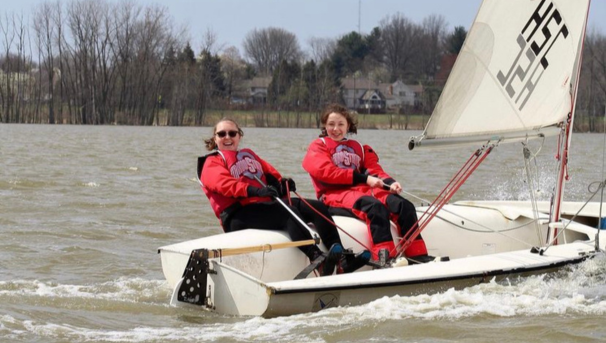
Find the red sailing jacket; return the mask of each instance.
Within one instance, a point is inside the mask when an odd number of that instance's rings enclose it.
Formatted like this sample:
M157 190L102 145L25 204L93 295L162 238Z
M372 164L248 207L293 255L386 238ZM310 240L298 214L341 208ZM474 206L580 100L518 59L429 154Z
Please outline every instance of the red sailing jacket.
M271 165L262 159L250 149L243 149L238 151L220 151L214 152L206 156L201 173L200 178L202 189L208 198L215 215L222 221L222 213L231 206L237 203L244 205L257 202L270 201L270 197L247 197L247 187L252 185L260 188L264 187L254 178L257 177L267 184L267 180L264 174L271 174L278 180L282 179L280 173Z
M310 175L318 198L325 194L334 191L347 189L358 188L363 192L370 190L366 184L353 185L353 176L354 170L360 173L368 172L369 175L373 175L385 179L390 177L382 168L378 162L378 156L370 146L361 144L354 140L347 139L337 142L328 137L315 139L310 145L302 163L303 167Z

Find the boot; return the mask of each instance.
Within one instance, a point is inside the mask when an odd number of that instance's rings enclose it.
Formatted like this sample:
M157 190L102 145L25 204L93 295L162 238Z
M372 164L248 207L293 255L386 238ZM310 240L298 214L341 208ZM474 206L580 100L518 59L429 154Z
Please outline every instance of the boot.
M343 247L338 243L334 243L329 250L326 255L326 257L322 263L317 267L318 273L319 271L320 276L326 276L334 274L337 265L342 256L343 252Z
M428 254L426 246L424 240L420 239L419 237L418 238L414 240L404 252L404 256L413 258L417 256L426 255Z
M371 255L369 251L365 250L354 255L353 252L344 255L337 267L337 274L350 273L355 271L360 268L364 266L370 261Z
M435 260L435 257L428 255L426 245L422 239L416 238L411 244L405 251L404 253L406 257L410 264L415 264L431 262Z

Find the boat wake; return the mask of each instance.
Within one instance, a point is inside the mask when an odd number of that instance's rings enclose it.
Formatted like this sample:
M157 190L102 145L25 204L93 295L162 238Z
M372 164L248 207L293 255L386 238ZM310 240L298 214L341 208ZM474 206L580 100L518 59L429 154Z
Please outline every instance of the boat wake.
M344 335L351 330L371 330L384 323L405 319L420 321L446 320L455 322L471 318L492 318L592 315L599 316L606 315L606 255L601 254L594 258L551 275L542 275L498 282L493 281L461 290L450 289L437 294L406 297L385 297L364 305L326 309L320 312L271 319L223 316L193 308L171 308L165 302L171 290L162 280L123 279L92 285L66 285L35 281L0 281L0 301L10 307L0 317L0 335L10 339L31 341L34 336L49 341L166 342L199 341L203 332L203 341L260 342L270 341L324 342L318 334ZM137 319L129 318L122 327L104 317L118 306L122 312L139 313ZM28 318L16 308L24 307L52 312L45 320ZM167 327L149 327L145 316L161 316ZM75 324L70 318L79 318L83 311L89 319ZM52 315L57 307L67 314L61 318Z

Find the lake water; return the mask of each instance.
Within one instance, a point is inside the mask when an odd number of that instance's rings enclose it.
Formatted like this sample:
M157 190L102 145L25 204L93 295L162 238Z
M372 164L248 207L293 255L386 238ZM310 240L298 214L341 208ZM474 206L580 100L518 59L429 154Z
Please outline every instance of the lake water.
M362 306L330 309L316 313L271 319L223 316L193 309L173 308L168 305L171 292L162 274L157 247L222 232L195 178L196 157L205 153L202 140L210 135L211 128L18 125L0 124L0 342L551 342L587 342L606 341L606 259L600 258L565 272L557 278L533 277L513 286L489 283L459 291L450 290L436 295L384 298ZM411 193L430 202L466 160L473 150L407 151L407 138L421 132L363 130L356 136L379 152L382 165ZM455 199L528 199L521 144L499 146L462 189ZM312 185L300 165L307 146L320 130L246 128L242 146L251 147L286 176L294 177L300 194L312 197ZM604 135L576 134L573 139L566 199L583 201L589 198L588 185L603 178ZM547 199L552 187L555 151L545 145L535 165L541 199Z

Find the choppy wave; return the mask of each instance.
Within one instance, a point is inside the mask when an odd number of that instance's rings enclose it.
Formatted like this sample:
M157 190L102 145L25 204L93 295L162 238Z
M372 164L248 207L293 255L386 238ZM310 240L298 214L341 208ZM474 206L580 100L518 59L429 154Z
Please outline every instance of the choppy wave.
M288 342L325 342L324 338L309 332L331 332L335 334L362 327L373 327L385 322L410 319L425 321L443 320L456 321L477 317L524 317L592 315L597 316L606 315L606 258L601 256L555 274L536 276L500 283L494 281L461 290L450 289L439 294L404 297L385 297L361 306L333 308L314 313L268 319L260 318L239 318L220 316L193 308L172 308L168 306L170 291L163 280L122 279L91 285L67 285L37 281L18 280L0 282L0 299L22 299L26 303L42 304L60 299L82 303L74 306L80 310L95 311L108 311L117 303L166 318L157 322L181 321L181 325L171 325L156 327L141 325L119 330L68 324L60 320L49 322L41 322L12 315L0 315L0 334L9 339L24 340L32 336L61 341L157 342L208 341L259 342L273 341Z
M74 285L49 282L23 280L3 281L0 282L0 296L33 297L43 297L48 299L57 298L62 298L115 300L125 302L142 302L149 301L160 296L167 296L169 290L166 289L166 282L162 280L153 280L120 278L120 279L97 284L87 285Z

